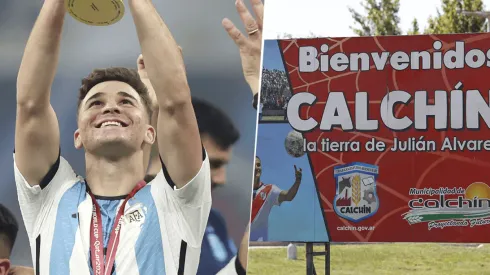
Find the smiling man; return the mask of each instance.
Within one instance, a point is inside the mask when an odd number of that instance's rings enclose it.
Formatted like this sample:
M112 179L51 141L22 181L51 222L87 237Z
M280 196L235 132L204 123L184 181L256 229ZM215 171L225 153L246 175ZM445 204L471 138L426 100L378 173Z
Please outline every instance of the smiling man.
M75 147L84 150L86 169L84 179L76 174L60 153L60 133L56 115L50 103L51 86L56 73L63 22L66 13L64 0L45 0L27 44L18 76L14 166L19 201L31 248L36 274L64 275L75 274L195 274L198 267L202 240L211 207L211 186L209 161L201 142L183 62L178 46L150 1L128 0L145 60L146 71L155 91L158 108L158 131L151 124L152 111L150 97L136 70L117 68L95 70L83 80L79 91L77 129L73 135ZM148 150L154 142L158 142L159 154L162 168L151 182L144 182Z

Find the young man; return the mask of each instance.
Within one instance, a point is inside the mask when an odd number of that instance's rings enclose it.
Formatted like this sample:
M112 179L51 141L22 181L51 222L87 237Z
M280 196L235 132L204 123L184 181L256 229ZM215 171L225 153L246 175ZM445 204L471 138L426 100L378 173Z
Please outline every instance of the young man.
M4 206L0 203L0 275L4 275L11 274L11 268L10 257L12 250L14 246L18 231L18 224L15 218L11 212Z
M145 70L154 87L158 109L158 131L151 124L151 101L146 88L136 71L123 68L96 70L83 80L79 95L78 128L74 134L74 145L85 152L86 179L77 175L66 160L60 156L60 134L57 119L50 102L50 90L56 71L62 28L66 11L64 0L45 0L39 16L28 41L19 72L17 87L17 112L14 161L16 183L20 205L30 242L35 274L65 275L70 274L190 274L197 273L202 241L211 206L211 186L209 160L202 146L183 63L178 46L150 1L129 0L129 7L133 17L145 62ZM158 143L162 169L152 181L147 183L143 181L146 170L145 159L149 148L154 142Z
M301 183L302 173L302 168L297 169L294 165L295 177L295 181L289 190L282 190L274 184L263 184L260 179L262 172L262 167L260 158L256 155L255 167L254 183L251 220L251 231L250 240L255 241L268 241L268 221L270 212L273 206L280 206L282 202L288 201L292 201L295 197Z

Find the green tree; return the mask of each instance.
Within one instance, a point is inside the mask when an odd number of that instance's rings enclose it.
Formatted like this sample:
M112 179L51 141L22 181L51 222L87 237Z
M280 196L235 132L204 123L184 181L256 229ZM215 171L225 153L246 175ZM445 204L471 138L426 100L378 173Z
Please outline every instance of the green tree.
M420 34L420 31L417 19L415 18L412 22L412 26L410 30L409 30L407 34L410 35L416 35Z
M357 35L362 36L398 35L402 34L401 30L399 27L400 19L398 15L400 5L399 0L364 0L361 4L365 10L366 15L362 15L362 14L349 7L349 10L356 23L360 26L359 28L351 27L351 28Z
M484 8L482 0L442 0L441 7L442 5L442 13L438 8L436 17L430 17L428 20L428 26L423 33L428 34L439 34L462 33L473 33L485 31L485 19L480 17L464 15L459 13L460 10L473 11L483 11Z

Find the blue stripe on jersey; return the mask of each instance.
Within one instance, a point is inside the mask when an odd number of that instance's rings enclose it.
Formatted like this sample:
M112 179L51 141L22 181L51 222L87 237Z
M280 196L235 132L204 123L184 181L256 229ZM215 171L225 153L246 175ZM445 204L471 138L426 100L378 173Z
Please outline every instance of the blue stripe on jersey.
M51 249L50 262L50 274L53 275L70 274L70 269L69 264L75 241L75 235L78 228L78 206L85 198L85 185L78 182L63 194L63 195L58 206L57 215L53 238Z
M152 275L162 275L166 274L165 270L163 246L161 235L161 228L157 211L151 192L151 185L147 185L137 193L128 203L132 206L140 202L146 209L142 210L145 216L145 220L142 226L141 231L136 242L135 249L136 259L139 271L139 274Z
M104 248L107 248L111 233L114 226L115 220L117 213L118 207L122 200L114 200L96 199L101 211L103 235ZM88 263L90 270L91 274L93 274L93 270L91 260L91 254L89 251ZM116 275L116 268L117 262L115 262L113 268L112 275ZM105 254L104 260L106 256Z
M123 200L107 200L97 199L97 202L101 210L102 221L104 238L104 248L108 248L107 247L110 237L111 231L112 231L117 213L118 207L120 203Z

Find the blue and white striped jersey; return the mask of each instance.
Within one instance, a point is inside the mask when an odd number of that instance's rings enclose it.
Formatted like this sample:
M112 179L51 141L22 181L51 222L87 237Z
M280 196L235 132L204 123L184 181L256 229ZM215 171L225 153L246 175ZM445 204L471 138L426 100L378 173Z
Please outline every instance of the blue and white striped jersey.
M201 169L186 186L180 189L175 188L164 169L132 198L126 203L119 242L112 274L149 275L164 274L168 275L181 274L196 274L198 268L202 241L211 207L211 186L209 161L206 154ZM93 274L90 262L90 226L93 204L87 192L85 180L77 175L67 161L61 156L40 185L31 187L19 171L15 162L14 153L14 169L20 207L29 238L34 266L37 275L86 275ZM101 210L105 247L107 244L117 211L125 197L97 197Z
M197 275L215 275L231 261L236 255L238 251L232 239L228 235L228 233L225 220L216 209L211 209L206 230L204 236L200 258L200 262Z
M225 220L217 210L211 209L208 221L208 225L204 236L199 266L197 275L245 275L246 272L237 257L238 251L232 239L229 238Z

